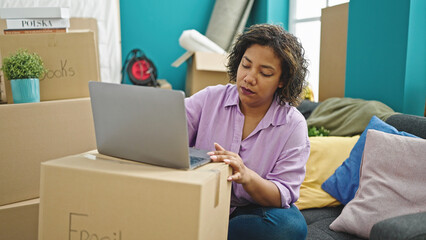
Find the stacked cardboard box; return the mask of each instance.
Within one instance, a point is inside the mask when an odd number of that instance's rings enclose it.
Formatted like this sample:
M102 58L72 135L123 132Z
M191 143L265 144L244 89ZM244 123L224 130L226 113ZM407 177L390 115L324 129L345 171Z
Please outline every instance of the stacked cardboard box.
M51 232L44 229L53 229L63 220L61 215L56 223L45 218L52 209L66 207L67 202L49 202L52 196L67 196L67 188L54 189L47 187L40 194L40 164L49 160L77 154L95 149L96 145L90 100L87 85L88 81L99 81L99 65L97 47L96 31L83 31L51 34L0 35L0 66L2 58L18 48L24 47L39 54L43 59L50 72L40 81L41 93L41 103L11 104L10 83L0 76L1 96L6 104L0 105L0 131L3 135L0 139L0 239L37 239L39 220L39 201L43 202L41 210L40 222L41 236L50 236ZM197 225L182 231L185 239L218 239L226 237L229 203L230 185L226 183L226 175L222 173L229 170L227 165L212 165L193 172L173 170L170 176L176 176L166 180L168 186L173 186L176 191L172 201L178 201L176 205L161 205L161 209L165 206L174 207L188 210L188 215L183 216L182 223L175 217L173 221L178 225L188 221ZM150 183L157 181L154 185L162 184L163 180L152 180L142 177L136 182L131 181L129 186L121 190L117 189L114 195L122 200L121 205L126 207L128 202L133 203L126 208L127 213L139 210L134 205L155 204L163 195L161 193L141 202L136 198L128 197L120 191L139 187L139 181ZM134 171L129 169L124 172L117 172L118 176L103 173L90 175L94 182L108 182L116 176L120 180L129 181L128 173ZM95 206L101 199L82 198L94 205L87 205L83 212L92 214L99 209ZM135 229L150 220L142 215L138 215L129 226ZM166 214L157 216L156 227L164 226L172 216ZM125 217L117 209L114 201L103 199L106 204L110 204L112 213ZM85 228L80 228L82 218L77 218L80 222L73 222L72 229L79 228L81 234L86 234ZM111 230L110 226L101 225L88 230ZM161 87L171 89L171 85L166 80L159 80ZM105 189L90 189L97 196L103 196ZM169 239L177 233L171 230L165 236L160 229L159 234ZM183 194L191 205L182 205L179 195ZM43 186L56 186L58 182L42 181ZM127 234L127 230L116 225L124 230L110 234ZM144 193L154 192L153 188L145 188ZM81 166L75 165L74 168L85 168L86 161ZM79 173L67 180L75 181ZM89 23L93 26L93 19L88 19ZM84 29L84 20L79 27ZM197 220L184 220L192 217ZM119 222L128 225L129 221ZM197 205L194 209L190 208L193 204ZM212 224L209 214L214 218ZM67 237L62 237L53 239L67 239ZM90 215L92 220L97 215ZM187 177L193 179L188 183ZM49 239L49 237L42 237L39 239ZM70 236L75 237L73 230ZM134 240L140 237L133 235ZM160 210L159 207L150 209ZM132 191L126 193L132 195Z
M94 135L94 129L90 101L87 97L82 99L74 99L42 102L38 103L0 105L0 131L2 136L0 139L0 174L1 178L0 185L0 205L7 204L39 197L39 177L40 163L47 160L96 149L96 141Z
M25 48L40 55L49 71L40 82L41 103L13 104L10 85L0 70L0 103L10 103L0 105L0 130L1 134L0 143L0 239L37 239L40 172L40 163L47 160L88 151L96 148L92 115L90 103L88 91L88 80L99 81L99 63L97 49L97 35L96 19L72 19L72 29L86 29L85 31L62 33L2 35L4 31L0 31L0 66L2 59L19 48ZM0 29L6 29L6 20L0 19Z
M96 149L96 144L90 101L88 97L78 99L72 99L23 104L8 104L0 105L0 130L1 134L0 145L0 239L37 239L37 232L33 227L38 225L38 204L40 180L40 163L52 159ZM33 203L23 202L30 199L35 199Z
M21 240L36 240L38 232L38 225L39 199L30 200L4 206L0 206L0 239Z
M88 81L99 81L99 64L97 50L95 43L95 36L93 32L71 32L68 33L30 34L6 35L0 35L0 54L2 58L10 55L20 48L24 48L41 56L48 71L40 80L40 100L42 101L63 99L89 97L88 85ZM13 102L10 84L10 81L5 81L5 91L7 104Z
M196 239L210 240L226 239L227 235L230 201L231 183L226 180L231 170L229 166L223 163L210 163L194 170L180 170L127 161L98 154L93 152L76 155L53 160L42 163L41 174L41 187L39 233L39 239L47 240L66 239L177 239L187 240Z
M97 27L96 19L90 18L70 18L71 25L68 33L23 34L15 35L0 35L0 66L3 58L20 48L25 48L32 52L38 53L42 58L45 65L49 71L40 80L40 95L41 101L75 98L89 97L87 81L100 81L100 72L98 52ZM0 70L0 102L7 103L13 103L10 84ZM0 19L0 30L6 28L6 23L4 19Z

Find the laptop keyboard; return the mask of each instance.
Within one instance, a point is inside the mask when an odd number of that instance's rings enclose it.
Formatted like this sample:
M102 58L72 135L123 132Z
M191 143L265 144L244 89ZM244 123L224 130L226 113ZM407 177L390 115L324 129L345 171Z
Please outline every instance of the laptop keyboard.
M206 154L207 152L208 151L193 148L189 148L190 156L190 163L191 167L196 167L202 165L211 161L210 158L210 156Z
M195 165L199 162L206 160L206 158L199 157L195 156L190 156L190 160L191 166Z

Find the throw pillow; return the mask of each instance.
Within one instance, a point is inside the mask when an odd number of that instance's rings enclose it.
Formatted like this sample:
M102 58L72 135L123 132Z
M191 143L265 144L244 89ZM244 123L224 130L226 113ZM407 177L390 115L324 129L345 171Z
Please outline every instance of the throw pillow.
M305 179L300 188L300 196L298 200L295 204L300 210L311 208L320 208L328 206L333 206L340 205L340 203L321 188L321 184L337 169L349 155L351 150L359 138L359 136L349 137L310 137L310 155L306 165L306 174Z
M350 233L365 238L369 238L370 232L374 224L380 221L390 218L402 215L416 213L425 211L426 207L426 158L426 140L419 138L405 137L373 130L369 130L367 134L367 138L361 167L359 188L354 199L345 206L340 216L330 225L330 229Z
M368 130L371 129L377 130L388 133L396 134L404 136L417 137L413 135L405 132L401 132L392 126L384 122L375 116L373 116L369 123L352 150L348 158L344 161L342 165L337 168L334 174L327 179L322 185L323 190L324 190L343 204L347 204L351 200L353 199L358 188L359 180L359 172L361 160L363 154L366 136Z

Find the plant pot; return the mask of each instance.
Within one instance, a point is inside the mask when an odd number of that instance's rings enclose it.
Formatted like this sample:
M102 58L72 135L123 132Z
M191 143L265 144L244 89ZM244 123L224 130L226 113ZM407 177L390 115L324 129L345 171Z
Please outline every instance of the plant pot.
M27 79L17 79L11 80L12 95L14 103L23 103L40 102L40 98L39 79L37 78L31 78Z

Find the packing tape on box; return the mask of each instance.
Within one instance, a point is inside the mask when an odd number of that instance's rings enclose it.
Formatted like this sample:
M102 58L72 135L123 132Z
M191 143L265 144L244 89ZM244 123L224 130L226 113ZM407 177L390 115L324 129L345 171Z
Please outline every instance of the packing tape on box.
M136 165L140 166L139 165L138 163L134 163L127 160L123 160L115 158L102 155L102 157L96 154L91 154L88 153L83 155L83 157L90 160L99 160L112 162L121 164Z

